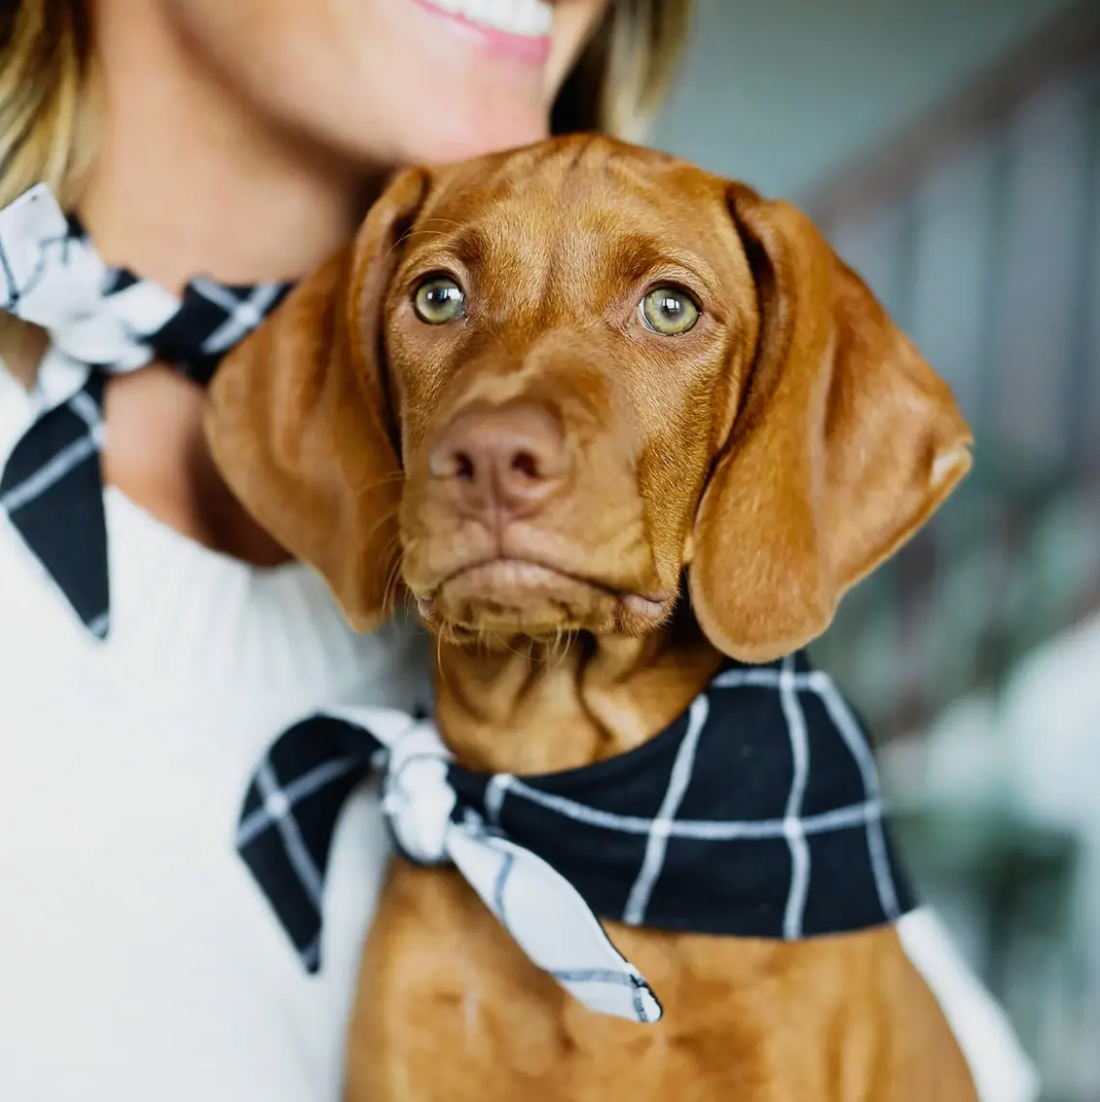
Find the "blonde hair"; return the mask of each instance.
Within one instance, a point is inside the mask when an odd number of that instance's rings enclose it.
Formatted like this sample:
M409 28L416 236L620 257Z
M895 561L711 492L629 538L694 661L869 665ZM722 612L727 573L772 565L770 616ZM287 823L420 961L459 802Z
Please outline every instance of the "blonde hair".
M85 162L89 141L80 117L87 92L90 45L83 0L20 0L0 6L0 206L5 205L39 180L48 183L63 203L71 201Z
M693 0L613 0L588 44L562 88L554 108L552 126L555 133L597 130L628 140L641 141L668 88L686 44Z
M64 204L73 202L92 142L83 112L88 96L91 47L84 0L10 0L0 3L0 208L38 181L46 181ZM556 133L594 129L638 140L666 90L686 37L692 0L613 0L561 91L553 112L553 128Z

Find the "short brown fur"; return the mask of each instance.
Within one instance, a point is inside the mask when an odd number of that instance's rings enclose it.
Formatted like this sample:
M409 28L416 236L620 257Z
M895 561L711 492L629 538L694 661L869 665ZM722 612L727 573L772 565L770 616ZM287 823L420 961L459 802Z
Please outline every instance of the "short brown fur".
M948 390L801 213L667 157L601 138L573 137L430 173L405 171L374 207L356 242L293 294L267 327L224 362L213 387L207 426L218 464L243 503L290 551L316 566L357 628L377 625L405 586L438 639L437 716L442 736L464 764L518 774L576 767L633 748L665 727L707 683L724 655L766 661L804 645L826 628L842 595L917 530L969 468L970 435ZM634 1026L587 1012L532 966L456 874L396 862L366 950L349 1051L348 1102L503 1102L526 1096L566 1101L973 1102L975 1089L939 1007L889 929L791 943L679 935L610 926L611 937L658 991L667 1013L657 1026ZM550 449L554 473L508 489L457 474L445 465L460 431L493 456L511 427ZM701 307L699 323L675 338L648 330L637 305L650 288L681 286ZM466 315L444 325L424 325L411 306L417 285L435 272L448 272L466 291Z

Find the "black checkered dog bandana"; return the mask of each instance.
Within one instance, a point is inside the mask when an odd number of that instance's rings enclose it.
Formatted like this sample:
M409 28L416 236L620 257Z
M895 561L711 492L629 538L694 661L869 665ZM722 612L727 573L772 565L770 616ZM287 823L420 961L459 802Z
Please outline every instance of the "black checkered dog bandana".
M335 824L347 794L371 771L384 772L382 807L399 850L417 864L453 864L534 962L592 1009L642 1022L659 1019L660 1005L636 969L617 954L598 918L664 930L747 937L793 939L859 930L895 921L915 905L887 838L875 761L861 723L829 678L799 653L770 665L750 666L730 662L667 730L628 754L575 770L534 777L475 773L453 762L430 723L376 708L331 711L302 720L279 737L256 773L240 817L237 846L310 971L319 969L324 875Z
M100 466L105 375L129 371L160 358L197 382L207 383L222 356L256 327L284 296L290 285L272 282L250 286L230 286L199 278L187 284L182 299L126 270L104 266L76 218L66 217L46 185L36 185L0 212L0 309L47 329L53 347L87 369L83 385L59 404L45 411L15 445L0 476L0 507L94 636L106 638L110 624L107 544Z

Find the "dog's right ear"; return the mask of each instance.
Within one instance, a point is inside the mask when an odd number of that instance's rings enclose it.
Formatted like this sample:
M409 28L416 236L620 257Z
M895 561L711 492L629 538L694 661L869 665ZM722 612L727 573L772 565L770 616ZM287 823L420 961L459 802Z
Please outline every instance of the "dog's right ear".
M398 551L397 515L403 480L388 403L382 351L384 295L397 260L399 242L422 203L429 183L426 172L412 168L397 176L373 207L354 241L295 289L264 324L222 361L210 388L204 427L215 461L230 488L257 521L291 554L314 567L326 580L352 626L361 631L373 630L390 615Z
M706 635L724 653L747 662L768 662L808 644L829 626L842 595L907 541L941 504L970 468L971 433L948 387L886 313L867 285L843 263L813 224L787 203L766 201L744 186L731 184L727 201L756 279L761 325L755 359L732 431L703 495L695 526L696 555L689 574L692 604Z

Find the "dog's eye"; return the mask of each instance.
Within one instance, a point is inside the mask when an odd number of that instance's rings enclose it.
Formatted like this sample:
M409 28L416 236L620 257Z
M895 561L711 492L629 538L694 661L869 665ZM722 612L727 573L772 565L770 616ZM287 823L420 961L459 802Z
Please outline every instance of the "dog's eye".
M434 325L444 324L463 315L465 306L465 296L460 286L451 278L444 276L432 276L421 283L417 288L413 297L414 309L419 318L426 323Z
M685 291L672 287L659 287L648 293L641 302L640 308L643 319L648 328L662 335L675 336L685 333L694 326L699 316L699 308L690 295Z

